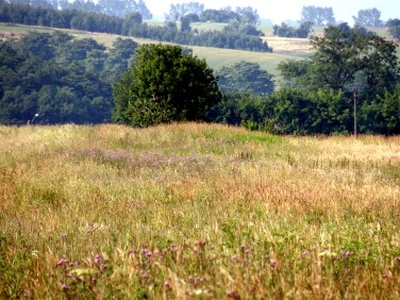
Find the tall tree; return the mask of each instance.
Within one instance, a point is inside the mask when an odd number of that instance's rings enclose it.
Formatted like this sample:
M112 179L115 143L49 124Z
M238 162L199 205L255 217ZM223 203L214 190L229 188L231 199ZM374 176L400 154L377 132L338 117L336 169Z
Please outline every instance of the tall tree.
M371 9L367 9L358 11L358 15L357 17L353 16L356 25L370 27L382 27L383 23L380 18L381 17L381 13L377 8L373 8Z
M385 89L393 90L399 78L400 71L396 53L396 46L393 42L387 41L383 38L361 27L350 28L346 23L336 27L330 26L324 30L324 37L317 37L310 42L315 52L307 62L283 62L279 67L285 80L292 86L320 88L333 88L335 91L341 89L352 93L354 86L362 87L365 95L372 98L377 94L382 94Z
M257 11L257 9L253 9L253 8L249 6L247 7L236 7L236 11L235 11L240 17L240 22L244 24L255 25L257 25L260 19L260 17Z
M140 127L144 127L160 123L175 121L189 121L204 120L206 111L212 106L220 101L221 97L213 70L208 67L205 60L201 60L191 54L184 54L182 48L178 46L157 44L138 46L133 64L113 87L114 100L116 108L113 117L114 121Z
M170 7L169 13L165 15L166 20L172 21L176 21L184 17L189 14L195 14L199 16L204 10L204 4L202 4L198 2L188 2L190 3L185 3L171 4Z
M311 22L315 25L317 26L328 25L334 25L336 22L334 17L334 13L332 7L325 7L307 6L303 6L302 11L301 13L302 17L301 21L304 23L305 22Z

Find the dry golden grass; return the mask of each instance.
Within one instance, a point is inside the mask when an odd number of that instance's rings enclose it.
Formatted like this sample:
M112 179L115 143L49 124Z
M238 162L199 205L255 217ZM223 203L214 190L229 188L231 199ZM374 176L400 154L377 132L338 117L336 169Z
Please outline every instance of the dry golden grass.
M5 297L42 299L46 298L179 299L340 299L398 299L400 295L400 234L399 230L400 174L400 141L398 137L361 136L357 139L350 137L281 137L218 125L186 123L136 129L116 125L86 126L50 126L0 127L0 292Z

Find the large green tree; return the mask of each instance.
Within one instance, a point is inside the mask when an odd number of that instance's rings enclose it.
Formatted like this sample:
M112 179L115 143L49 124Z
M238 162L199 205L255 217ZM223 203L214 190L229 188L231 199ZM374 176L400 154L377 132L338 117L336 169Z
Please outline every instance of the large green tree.
M376 8L370 8L372 9L367 9L358 11L358 13L357 17L353 16L356 25L372 27L382 27L383 23L380 18L381 16L381 12Z
M353 132L358 127L360 132L386 133L391 134L397 131L394 124L390 129L384 126L386 119L393 123L392 119L388 118L388 110L393 109L391 113L397 117L398 113L389 96L393 94L399 81L400 75L400 70L396 53L396 44L381 37L361 27L350 28L347 24L342 24L336 27L329 27L325 29L324 36L315 38L311 43L315 51L313 55L306 61L287 61L280 64L279 68L284 79L283 86L311 91L322 89L331 89L336 92L341 92L351 105L346 108L354 118ZM380 113L384 106L386 110L386 117ZM348 123L345 127L350 131ZM389 104L384 104L384 100Z
M302 11L301 13L302 17L301 21L304 23L309 22L311 22L317 26L328 25L332 25L336 23L334 16L334 13L332 7L325 7L307 6L303 6Z
M284 85L293 87L306 88L331 88L335 90L341 90L352 93L355 86L367 96L372 98L378 94L382 95L387 88L390 92L395 88L399 78L400 71L397 58L395 44L361 27L350 28L347 24L342 24L336 27L332 26L325 29L323 37L318 37L311 41L311 45L315 51L309 60L301 62L290 61L286 61L280 64L279 68L285 81Z
M180 46L157 44L146 44L139 47L136 52L136 56L131 67L127 69L123 76L113 85L113 93L115 105L115 110L113 116L114 121L138 127L145 127L155 124L176 121L193 121L204 120L206 111L221 100L221 96L213 70L208 67L206 62L190 54L186 54Z
M219 80L219 86L222 92L227 93L235 93L248 92L253 93L257 95L264 95L272 93L274 90L274 83L272 79L273 75L270 74L266 71L261 69L259 64L243 61L242 61L230 66L221 68L217 73Z

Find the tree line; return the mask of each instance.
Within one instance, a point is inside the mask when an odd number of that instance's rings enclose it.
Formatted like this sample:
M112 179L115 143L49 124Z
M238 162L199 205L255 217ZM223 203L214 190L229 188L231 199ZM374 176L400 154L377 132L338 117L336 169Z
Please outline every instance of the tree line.
M91 12L67 9L65 10L59 10L48 8L36 7L29 5L17 4L9 3L4 0L0 0L0 22L30 25L49 26L49 27L73 29L122 35L188 45L235 49L252 51L271 52L272 50L265 41L256 36L249 34L255 30L251 31L248 26L240 26L244 24L231 24L227 26L227 30L221 31L216 30L198 33L191 29L190 22L179 29L176 22L168 22L163 26L151 26L144 22L140 13L136 12L127 14L124 18Z
M265 97L250 95L235 95L226 97L211 113L214 119L230 124L243 125L250 129L263 130L280 134L331 134L370 133L390 135L400 133L400 70L398 58L396 52L397 45L360 26L350 28L346 22L335 26L330 26L325 29L323 37L317 37L310 41L314 52L309 59L297 61L283 61L278 68L281 74L283 88Z
M0 116L0 123L21 125L32 119L35 115L40 114L34 121L44 124L74 123L78 124L89 123L93 124L106 122L111 119L114 104L112 98L112 89L111 85L125 71L138 44L129 39L116 38L111 49L109 49L92 39L75 39L70 35L61 32L49 33L32 32L20 38L0 42Z
M94 1L88 0L84 1L78 0L71 1L65 0L8 0L7 2L13 4L28 5L36 7L40 7L49 9L72 10L77 10L85 12L90 12L108 15L123 18L127 14L137 12L141 14L143 18L148 20L152 19L152 15L143 0L134 1L136 0L127 1L123 0L100 0Z
M33 121L42 124L58 124L62 123L93 124L112 121L112 111L115 107L112 85L121 77L132 62L139 44L130 39L117 38L110 49L90 38L78 39L66 33L61 32L43 33L33 31L21 37L0 41L0 110L0 124L24 125L37 114L40 116ZM248 90L251 81L250 89L259 94L266 94L273 90L272 76L260 68L258 64L242 62L232 67L236 76L232 76L232 68L222 68L219 75L225 81L217 86L222 90L234 89L239 90ZM192 49L186 48L181 51L188 54L192 53ZM168 77L163 76L163 82ZM169 74L168 68L165 74Z
M220 94L216 88L215 74L208 69L204 62L182 53L180 49L172 49L154 45L144 49L124 75L114 86L114 97L117 107L114 113L114 121L133 126L144 127L159 123L178 121L209 121L242 126L252 130L262 130L277 134L296 134L300 135L321 134L333 134L370 133L390 135L400 133L400 69L396 53L396 45L360 26L350 28L346 22L337 26L330 26L325 29L323 37L317 37L310 42L315 53L309 58L301 61L284 61L278 66L283 79L281 90L273 91L273 86L265 93L255 93L253 88L249 88L250 82L235 89L234 82L239 82L239 75L227 85L226 81L237 75L233 69L219 71L223 76L220 81L227 89ZM252 74L256 69L245 63L234 66L239 69L250 68ZM190 66L177 63L181 60L190 60L194 69L188 73ZM267 83L272 77L257 76L263 82ZM201 78L201 89L194 88L200 83L194 78ZM166 83L161 78L169 78ZM174 75L172 80L169 69ZM197 105L199 101L204 104ZM252 82L258 82L253 78Z
M299 61L284 61L279 66L283 88L276 90L273 76L259 68L258 64L243 62L214 71L204 61L195 57L190 49L160 44L138 46L133 40L117 38L110 50L92 39L77 39L63 32L45 33L32 32L22 37L0 42L0 123L21 125L33 120L40 124L117 122L139 127L144 127L159 123L179 121L206 121L243 126L252 130L262 130L278 134L349 134L357 131L361 133L400 134L400 70L396 54L396 45L361 27L350 28L346 23L325 28L324 36L313 39L311 43L314 53L307 59ZM356 129L354 118L357 113Z
M282 22L281 25L273 25L273 34L283 37L308 38L312 30L312 26L333 26L338 25L334 16L333 8L329 7L320 7L312 5L310 6L302 6L300 25L298 27L290 26L285 22ZM400 20L396 19L388 20L386 23L381 20L381 12L376 8L359 10L357 16L353 16L355 26L362 27L380 27L387 26L389 34L398 39L400 38Z

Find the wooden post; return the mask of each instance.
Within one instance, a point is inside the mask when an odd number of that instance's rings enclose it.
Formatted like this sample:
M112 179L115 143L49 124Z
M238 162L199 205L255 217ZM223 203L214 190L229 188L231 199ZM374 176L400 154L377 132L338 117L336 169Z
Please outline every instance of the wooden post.
M358 138L357 137L357 88L355 85L353 88L354 96L354 100L353 98L354 104L354 137Z

